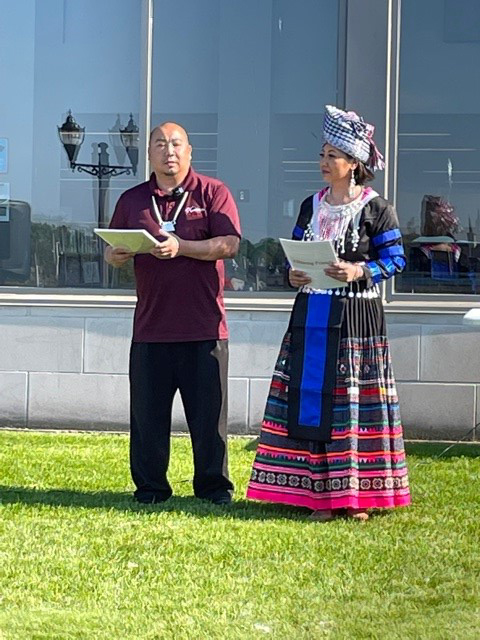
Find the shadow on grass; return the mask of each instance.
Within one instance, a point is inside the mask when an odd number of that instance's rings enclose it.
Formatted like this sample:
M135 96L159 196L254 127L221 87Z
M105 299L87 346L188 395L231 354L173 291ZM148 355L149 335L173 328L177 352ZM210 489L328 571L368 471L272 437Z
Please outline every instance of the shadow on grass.
M311 512L307 509L298 508L281 505L257 503L243 499L235 500L232 504L224 506L218 506L191 496L174 496L164 503L148 505L136 503L130 493L114 492L105 491L101 492L92 492L56 489L39 489L24 487L0 485L0 505L11 504L18 504L34 506L38 505L60 507L114 509L119 511L149 514L153 512L172 512L190 514L199 517L225 517L243 520L266 520L277 519L302 520Z
M311 510L278 504L260 503L239 499L227 506L217 506L191 496L174 496L164 503L152 505L137 504L130 493L108 491L94 492L60 489L40 489L25 487L0 485L0 505L17 504L36 506L40 505L57 507L99 509L114 509L119 511L148 514L162 512L170 513L174 512L188 514L198 517L225 517L243 520L305 520ZM448 451L443 454L449 443L417 442L406 442L407 455L423 458L425 464L438 460L447 463L451 459L461 457L480 457L480 443L464 443L456 444ZM248 443L245 448L256 446L256 440Z

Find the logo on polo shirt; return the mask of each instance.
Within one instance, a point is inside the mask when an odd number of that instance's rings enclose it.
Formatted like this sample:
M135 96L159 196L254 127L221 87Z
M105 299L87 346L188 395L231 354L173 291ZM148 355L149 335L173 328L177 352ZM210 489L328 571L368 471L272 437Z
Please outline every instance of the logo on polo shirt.
M200 219L206 216L206 210L205 208L197 207L192 207L190 206L185 208L185 213L187 220L191 220Z

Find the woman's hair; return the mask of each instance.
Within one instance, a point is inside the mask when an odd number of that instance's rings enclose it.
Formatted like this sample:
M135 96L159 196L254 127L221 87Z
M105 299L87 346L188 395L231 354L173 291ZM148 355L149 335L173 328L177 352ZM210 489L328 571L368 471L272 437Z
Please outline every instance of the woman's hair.
M363 162L357 161L358 163L356 168L354 171L354 176L356 184L364 186L368 182L374 180L374 174L367 168Z
M374 176L373 172L368 169L365 164L361 161L348 154L345 154L349 160L357 162L357 166L354 171L354 176L356 184L363 186L368 182L373 180Z

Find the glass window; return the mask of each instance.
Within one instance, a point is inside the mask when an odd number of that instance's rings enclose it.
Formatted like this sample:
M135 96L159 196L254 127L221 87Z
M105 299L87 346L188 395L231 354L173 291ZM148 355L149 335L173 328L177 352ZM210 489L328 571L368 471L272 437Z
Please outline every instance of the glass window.
M480 86L477 70L480 65L480 3L476 0L402 0L401 29L397 205L408 257L407 270L395 280L396 291L405 293L478 294L480 290Z
M138 182L131 164L137 162L135 151L122 145L120 129L127 127L130 117L138 125L142 81L141 58L141 21L142 2L135 0L14 0L3 3L0 24L0 72L3 98L0 102L0 285L91 288L130 286L134 283L128 270L112 275L103 265L101 244L93 234L93 228L107 224L119 194ZM78 124L84 131L63 140L68 143L83 141L80 147L70 147L75 166L71 168L57 128L64 123L69 109ZM90 174L99 163L107 173L113 165L131 174L98 177Z
M198 0L154 0L154 29L152 125L171 119L180 123L188 130L193 148L193 166L198 172L221 179L229 186L239 206L244 236L238 257L227 264L227 288L242 291L280 290L284 288L284 256L278 242L280 236L290 237L301 201L309 194L322 187L318 164L324 104L337 102L338 3L331 0Z

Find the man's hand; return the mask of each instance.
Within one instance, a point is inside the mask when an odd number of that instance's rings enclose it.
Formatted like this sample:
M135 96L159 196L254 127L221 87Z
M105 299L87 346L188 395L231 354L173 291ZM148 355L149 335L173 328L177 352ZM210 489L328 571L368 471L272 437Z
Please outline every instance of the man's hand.
M294 287L298 288L307 285L311 283L311 278L305 272L297 270L290 269L288 275L290 284Z
M180 240L177 236L173 234L160 229L159 235L165 237L165 240L161 242L156 246L149 251L155 257L161 259L170 259L180 255Z
M238 237L233 235L219 236L203 240L185 240L172 233L161 230L158 234L166 239L161 242L149 252L154 256L160 259L169 259L181 256L200 260L213 261L233 258L237 253L240 241Z
M115 247L107 246L105 250L104 258L107 263L117 268L123 266L128 260L134 256L134 253L130 252L127 248L121 247Z
M363 275L363 268L358 264L339 260L336 262L330 263L329 267L324 269L325 274L343 282L351 282L360 279Z

